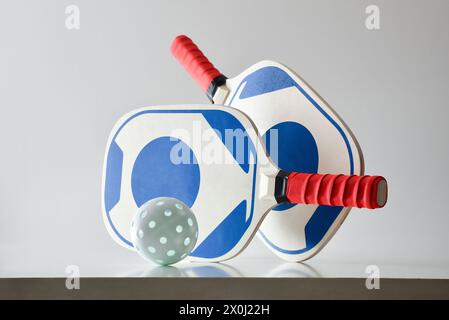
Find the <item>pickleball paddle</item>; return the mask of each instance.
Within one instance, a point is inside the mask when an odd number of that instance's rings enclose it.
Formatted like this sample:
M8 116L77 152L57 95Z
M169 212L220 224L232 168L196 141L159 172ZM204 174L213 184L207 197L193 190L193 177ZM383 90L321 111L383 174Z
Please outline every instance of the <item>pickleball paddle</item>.
M191 208L197 219L199 232L197 244L189 256L189 260L212 261L221 261L231 258L241 252L249 242L267 213L277 205L300 203L304 205L349 206L374 209L384 206L387 199L387 184L384 178L377 176L338 175L328 174L312 174L279 170L266 155L256 128L248 116L234 108L216 105L180 105L149 107L131 112L120 119L112 130L108 141L103 172L103 214L105 223L110 234L121 245L133 250L130 238L130 223L137 209L146 202L157 197L175 197Z
M362 175L364 171L364 163L361 149L350 129L329 105L300 77L291 69L275 61L261 61L248 68L234 78L227 78L211 64L207 58L187 36L177 36L170 47L173 54L214 103L231 106L242 111L252 119L262 136L271 159L280 168L286 171L297 171L309 173L341 173ZM264 220L259 229L258 236L275 254L288 261L302 261L311 257L321 250L336 232L350 211L350 207L309 206L289 204L281 204L274 207ZM274 136L279 140L277 154L270 150L270 142Z

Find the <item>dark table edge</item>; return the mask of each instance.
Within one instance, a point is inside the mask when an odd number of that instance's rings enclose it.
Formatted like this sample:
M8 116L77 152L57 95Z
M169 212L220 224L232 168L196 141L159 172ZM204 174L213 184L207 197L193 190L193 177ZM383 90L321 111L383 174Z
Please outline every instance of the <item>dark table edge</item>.
M449 279L406 279L390 278L380 279L380 289L367 290L364 278L103 278L88 277L79 279L80 289L67 290L65 278L0 278L0 299L156 299L161 300L170 299L183 300L187 299L196 300L236 300L247 299L251 300L304 299L431 299L449 299Z

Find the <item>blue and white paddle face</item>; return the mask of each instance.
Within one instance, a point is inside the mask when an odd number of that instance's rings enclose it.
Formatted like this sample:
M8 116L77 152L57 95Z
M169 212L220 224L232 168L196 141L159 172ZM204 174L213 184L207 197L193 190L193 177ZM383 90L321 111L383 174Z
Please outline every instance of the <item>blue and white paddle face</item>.
M272 161L285 171L296 171L308 173L326 173L363 174L363 163L361 151L355 139L348 128L337 115L303 80L287 67L272 61L263 61L251 67L235 78L227 80L226 85L230 92L223 104L239 109L250 117L263 137ZM290 261L300 261L310 258L319 251L334 234L348 213L350 208L320 206L312 206L284 204L277 207L264 219L258 234L263 241L271 250L284 259ZM274 132L277 136L278 146L277 150L271 150L270 137Z
M132 112L122 117L113 129L107 146L103 176L103 207L104 219L109 232L116 241L127 248L134 249L130 239L130 223L139 206L152 199L159 197L175 197L191 207L198 221L199 231L197 244L190 256L191 260L219 261L228 259L239 253L250 239L263 216L275 205L273 179L277 170L263 153L260 157L257 152L258 137L252 124L244 114L231 108L215 106L168 106L146 108Z

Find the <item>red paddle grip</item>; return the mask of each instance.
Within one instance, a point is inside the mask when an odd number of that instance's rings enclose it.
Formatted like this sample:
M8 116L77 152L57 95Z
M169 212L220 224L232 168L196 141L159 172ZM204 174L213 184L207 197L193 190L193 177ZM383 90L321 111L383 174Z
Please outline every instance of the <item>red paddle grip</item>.
M191 39L184 35L178 35L173 41L171 45L171 52L196 82L197 82L205 93L214 79L222 75L199 49Z
M366 208L373 209L383 207L387 200L387 184L385 179L380 176L335 175L329 174L314 174L296 173L294 172L289 174L287 178L286 197L290 203L313 204L335 206Z

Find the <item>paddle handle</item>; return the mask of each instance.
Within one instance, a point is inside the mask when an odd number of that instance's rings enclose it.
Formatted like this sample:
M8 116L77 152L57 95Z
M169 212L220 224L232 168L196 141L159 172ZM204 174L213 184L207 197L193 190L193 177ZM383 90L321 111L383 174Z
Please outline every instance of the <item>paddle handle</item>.
M329 174L311 174L291 172L286 177L286 187L285 194L288 202L292 203L311 204L334 206L354 207L374 209L383 207L387 200L387 183L384 177L378 176L337 175Z
M190 75L198 84L203 91L212 99L215 92L218 86L223 85L226 81L226 77L217 69L214 66L191 39L184 35L178 35L173 41L170 48L171 52L174 56Z

